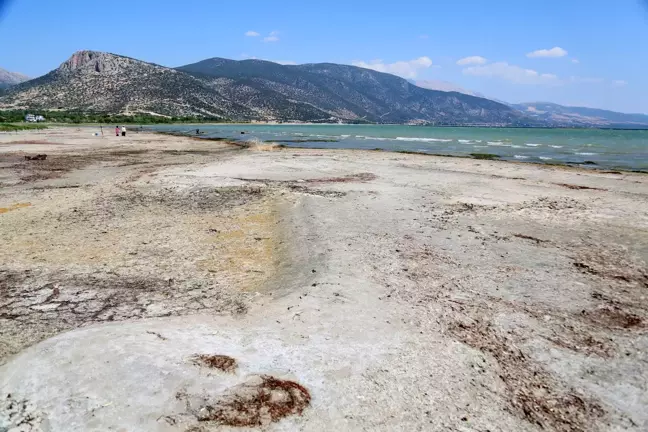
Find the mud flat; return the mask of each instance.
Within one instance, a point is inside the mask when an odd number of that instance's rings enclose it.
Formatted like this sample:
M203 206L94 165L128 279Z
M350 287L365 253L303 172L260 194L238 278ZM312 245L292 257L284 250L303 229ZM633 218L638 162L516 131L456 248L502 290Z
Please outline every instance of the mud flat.
M102 430L161 431L266 430L644 431L648 424L648 175L369 151L288 149L265 146L245 149L225 143L143 133L120 137L93 137L93 129L62 128L0 136L0 430L41 431ZM47 154L46 160L26 160L35 154Z

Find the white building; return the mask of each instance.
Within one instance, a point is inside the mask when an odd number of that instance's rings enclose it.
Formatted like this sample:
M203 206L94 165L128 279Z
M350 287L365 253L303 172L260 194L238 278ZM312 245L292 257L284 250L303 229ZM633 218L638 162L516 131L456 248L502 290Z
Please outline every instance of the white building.
M25 121L28 122L41 122L45 121L45 117L41 115L27 114L25 117Z

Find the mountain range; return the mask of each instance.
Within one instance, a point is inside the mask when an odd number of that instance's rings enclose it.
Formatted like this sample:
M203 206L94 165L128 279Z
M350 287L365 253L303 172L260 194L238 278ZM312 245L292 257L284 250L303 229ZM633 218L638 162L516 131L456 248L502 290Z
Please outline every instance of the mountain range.
M548 102L533 102L514 104L501 101L493 98L488 98L507 105L521 112L527 117L535 120L549 127L608 127L630 128L634 127L643 128L648 127L648 114L629 114L593 108L565 106ZM482 94L463 88L447 81L431 80L414 81L417 86L430 89L444 91L453 91L479 97L487 98Z
M492 100L448 82L431 80L411 82L396 76L354 66L328 63L293 65L284 65L262 60L234 60L214 58L175 68L171 68L114 54L92 51L78 51L56 69L43 76L29 80L26 76L0 70L0 105L0 109L66 110L114 114L148 114L172 117L189 116L236 120L380 123L457 125L580 127L648 127L648 115L626 114L588 108L569 107L548 103L509 104Z
M518 110L527 116L545 123L549 126L572 126L579 127L581 126L592 127L644 128L648 127L648 115L642 114L629 114L599 109L583 107L569 107L547 102L532 102L534 103L511 104L510 106Z
M259 60L238 61L214 58L173 69L114 54L80 50L58 68L41 77L13 86L0 100L0 109L58 109L118 113L149 113L167 116L204 116L240 120L268 120L291 121L464 124L512 125L520 123L524 117L508 106L485 99L454 92L442 92L420 88L399 77L353 66L330 64L283 65Z

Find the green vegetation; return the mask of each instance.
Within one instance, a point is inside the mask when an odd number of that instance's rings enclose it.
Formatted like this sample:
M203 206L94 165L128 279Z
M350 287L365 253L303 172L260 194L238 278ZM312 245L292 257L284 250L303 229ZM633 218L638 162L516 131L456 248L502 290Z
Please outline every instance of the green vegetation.
M0 123L0 132L9 132L25 130L30 130L45 129L47 126L36 124L27 123L23 124Z
M472 153L470 154L473 158L477 159L488 160L496 160L500 158L500 156L495 154L483 153Z
M211 117L166 117L148 114L137 114L131 115L115 114L92 112L66 111L32 110L5 110L0 112L0 123L23 122L26 114L43 115L48 123L61 123L76 124L87 123L110 124L159 124L182 123L212 123L217 122L221 123L230 121L221 118Z

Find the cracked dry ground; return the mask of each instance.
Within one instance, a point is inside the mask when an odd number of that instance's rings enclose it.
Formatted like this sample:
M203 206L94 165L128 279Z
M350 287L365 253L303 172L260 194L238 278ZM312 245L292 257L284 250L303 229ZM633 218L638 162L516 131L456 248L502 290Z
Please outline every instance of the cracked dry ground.
M12 183L3 187L0 197L3 203L0 224L0 365L9 356L39 341L63 331L90 324L130 319L204 313L246 313L246 296L273 275L278 250L276 245L277 215L273 205L273 192L247 187L219 188L162 187L150 186L149 174L163 167L226 157L233 150L227 146L211 146L200 143L190 150L159 149L79 151L50 154L47 161L28 162L18 154L0 154L5 181Z

